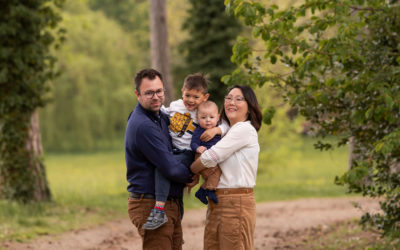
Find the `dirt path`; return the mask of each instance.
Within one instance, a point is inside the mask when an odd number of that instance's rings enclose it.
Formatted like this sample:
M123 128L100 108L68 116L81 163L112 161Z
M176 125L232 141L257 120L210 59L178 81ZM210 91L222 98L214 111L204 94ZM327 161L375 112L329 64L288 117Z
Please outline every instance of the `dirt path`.
M256 249L270 249L293 248L290 244L306 234L312 234L313 230L323 230L330 224L358 217L367 210L370 211L378 209L378 202L373 200L362 198L328 198L324 199L304 199L292 201L261 203L257 204L257 216L255 236L255 245ZM40 238L30 243L0 243L0 247L12 250L24 250L28 249L41 250L46 250L53 249L60 250L81 249L88 250L119 249L132 250L141 249L141 241L136 230L127 218L124 220L113 221L97 227L85 230L79 230L65 233L56 237L46 236ZM206 209L204 209L186 211L183 223L184 238L185 242L183 249L188 250L202 249L202 242ZM354 207L353 202L357 202L362 206L362 210Z

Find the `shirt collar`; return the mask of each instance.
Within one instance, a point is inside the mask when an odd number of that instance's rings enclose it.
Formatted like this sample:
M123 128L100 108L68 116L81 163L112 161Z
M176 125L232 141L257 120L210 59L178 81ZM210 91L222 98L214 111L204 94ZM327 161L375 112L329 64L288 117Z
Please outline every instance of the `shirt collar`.
M158 114L154 112L144 109L142 105L138 102L138 108L147 116L152 120L157 121L158 121L162 118L161 117L162 112L160 111Z

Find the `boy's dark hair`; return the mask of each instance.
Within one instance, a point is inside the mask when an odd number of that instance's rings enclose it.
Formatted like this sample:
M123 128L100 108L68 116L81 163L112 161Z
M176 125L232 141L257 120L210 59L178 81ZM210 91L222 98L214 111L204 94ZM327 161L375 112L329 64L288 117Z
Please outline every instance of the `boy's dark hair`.
M234 85L228 89L228 93L233 89L238 88L242 91L244 98L248 105L248 109L249 113L247 118L251 123L256 130L257 131L259 130L262 124L262 113L255 94L251 87L250 87L246 85ZM229 120L226 115L224 105L221 112L221 118L225 120L230 124Z
M194 73L196 74L191 74L186 77L184 81L184 83L182 89L184 89L193 90L191 89L202 91L204 95L205 94L208 93L208 82L204 75L200 73Z
M154 69L143 69L137 73L134 80L135 84L135 87L138 92L143 79L146 78L153 80L158 76L162 82L162 79L163 81L161 73Z

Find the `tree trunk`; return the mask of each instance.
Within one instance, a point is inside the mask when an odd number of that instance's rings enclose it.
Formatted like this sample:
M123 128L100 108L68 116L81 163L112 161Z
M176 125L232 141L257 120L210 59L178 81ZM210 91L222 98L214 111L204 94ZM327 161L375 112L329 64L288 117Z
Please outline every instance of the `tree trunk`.
M47 180L44 166L41 160L43 153L41 141L41 136L40 132L38 111L37 110L33 112L30 120L29 135L27 141L26 148L30 156L30 163L27 167L33 176L32 181L34 182L32 186L34 187L33 194L33 201L46 201L51 199L50 191Z
M173 100L174 96L174 90L173 88L171 71L169 55L168 38L167 20L166 9L166 0L150 0L150 25L151 37L150 41L151 55L151 67L161 72L163 76L163 81L166 91L165 104L168 105Z
M348 170L351 170L353 165L353 161L355 160L354 149L354 137L350 137L349 140L349 151L348 166Z
M32 114L20 112L14 112L18 114L9 119L5 119L2 124L3 128L1 132L7 131L9 134L20 135L12 138L2 135L3 140L0 145L2 146L0 166L0 194L4 199L19 201L24 203L38 201L47 201L51 199L50 191L46 177L45 170L42 161L42 150L38 116L38 112L34 111Z

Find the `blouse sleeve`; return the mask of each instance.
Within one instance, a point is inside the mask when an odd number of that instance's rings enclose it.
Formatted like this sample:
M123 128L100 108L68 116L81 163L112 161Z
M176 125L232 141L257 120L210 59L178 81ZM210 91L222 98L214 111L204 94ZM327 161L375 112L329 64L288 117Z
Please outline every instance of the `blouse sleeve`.
M221 137L224 137L229 129L229 126L227 122L223 119L222 118L221 124L218 126L221 130Z
M207 150L200 156L200 160L204 166L209 167L215 167L218 163L222 162L234 153L249 143L250 136L249 136L252 132L250 129L251 124L245 122L235 126L231 128L225 136L216 144L208 150Z

